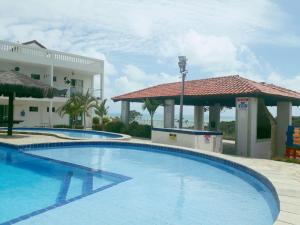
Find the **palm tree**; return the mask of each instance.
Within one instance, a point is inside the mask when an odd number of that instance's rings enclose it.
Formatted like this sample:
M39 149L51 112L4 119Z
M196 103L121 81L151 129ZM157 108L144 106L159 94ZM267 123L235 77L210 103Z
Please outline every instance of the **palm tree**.
M71 127L74 128L75 128L75 123L82 110L81 102L75 97L77 96L71 96L66 103L57 109L58 114L62 117L67 114L70 116L71 120Z
M149 112L151 120L151 127L153 127L153 119L155 112L157 109L161 104L161 102L157 100L153 99L146 99L145 98L144 103L142 107L144 111L146 108L148 112Z
M109 107L105 105L107 104L106 103L107 99L104 99L99 105L98 101L95 107L95 114L99 116L99 124L102 128L103 118L103 117L107 115Z
M83 114L84 128L85 130L86 128L86 119L87 115L89 117L91 116L89 112L90 110L91 109L95 107L97 102L96 98L92 96L88 89L88 91L84 94L80 93L78 93L74 95L77 100L81 103L81 113Z

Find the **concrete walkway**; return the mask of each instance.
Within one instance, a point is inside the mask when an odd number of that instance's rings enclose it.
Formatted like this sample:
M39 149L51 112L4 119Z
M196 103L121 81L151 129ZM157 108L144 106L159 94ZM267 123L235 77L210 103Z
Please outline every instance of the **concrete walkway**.
M273 184L279 196L280 204L280 213L276 222L274 223L277 225L286 225L290 224L295 225L300 225L300 165L269 160L261 159L244 158L240 157L209 152L192 149L184 148L191 151L195 151L222 158L233 161L246 166L257 171L269 179ZM8 138L5 134L0 136L0 142L13 144L17 145L41 143L66 142L74 142L71 140L61 139L53 136L35 135L20 135ZM131 139L130 142L151 144L151 141L139 139Z

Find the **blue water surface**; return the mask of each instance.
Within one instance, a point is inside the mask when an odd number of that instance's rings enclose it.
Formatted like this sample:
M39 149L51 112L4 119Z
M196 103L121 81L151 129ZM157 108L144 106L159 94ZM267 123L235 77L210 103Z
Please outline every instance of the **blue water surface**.
M39 210L45 209L52 206L54 208L58 206L66 204L68 202L87 195L102 189L104 189L124 181L125 178L119 177L119 175L109 174L102 172L89 170L42 159L30 156L4 147L0 147L0 224L10 224L16 222L23 216L30 217L29 213L37 214Z
M28 152L28 153L57 160L61 160L75 164L126 176L132 179L53 210L48 211L47 215L41 214L19 223L23 225L43 224L70 225L97 225L101 224L108 225L272 225L277 216L279 209L273 194L264 184L255 178L237 169L215 161L182 153L175 153L152 149L148 147L135 146L109 145L87 146L82 145L39 148ZM0 206L0 222L57 201L57 193L63 178L68 170L58 168L63 171L57 174L57 166L49 167L41 161L32 168L29 161L26 167L15 166L7 163L7 158L4 154L0 171L0 198L4 204ZM79 176L68 196L72 197L80 194L82 184ZM14 208L8 207L13 203L18 203Z
M26 132L41 132L58 134L62 134L72 138L93 139L98 139L115 138L119 138L123 136L121 135L120 135L112 133L98 131L82 130L61 129L50 128L15 128L12 130Z

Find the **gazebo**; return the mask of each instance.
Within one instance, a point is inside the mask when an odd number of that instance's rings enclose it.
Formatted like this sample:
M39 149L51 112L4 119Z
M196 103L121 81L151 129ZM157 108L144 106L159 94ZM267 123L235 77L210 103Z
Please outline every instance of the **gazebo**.
M8 128L8 136L12 135L12 131L14 120L13 102L15 97L25 97L42 98L46 97L53 98L53 89L49 86L37 80L32 79L24 74L19 73L15 71L0 71L0 96L8 96L8 118L7 122Z
M209 130L219 130L220 120L220 114L222 107L236 107L236 154L250 157L267 158L271 158L271 142L270 137L260 134L262 124L270 130L271 124L265 111L260 108L267 106L277 106L276 128L276 143L277 155L284 155L287 126L291 125L292 113L292 106L300 106L300 93L284 88L262 82L256 82L237 75L232 76L225 76L206 79L186 81L185 85L184 100L184 105L194 106L194 128L198 130L204 129L204 107L209 105ZM168 83L155 86L125 94L112 98L113 101L121 101L121 120L127 125L130 107L130 102L141 102L148 98L158 99L164 102L164 128L174 128L174 106L179 104L180 94L180 82Z

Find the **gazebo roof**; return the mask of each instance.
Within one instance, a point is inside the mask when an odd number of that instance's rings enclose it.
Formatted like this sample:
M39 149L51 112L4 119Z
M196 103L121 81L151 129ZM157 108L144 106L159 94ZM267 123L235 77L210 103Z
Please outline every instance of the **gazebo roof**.
M300 93L284 88L262 82L256 82L242 77L238 75L230 75L232 76L227 76L205 79L186 81L185 85L184 102L185 105L211 105L215 103L219 103L225 106L231 107L235 105L235 97L259 97L264 98L267 105L271 106L277 104L277 101L289 101L293 102L293 105L300 105ZM181 91L181 82L170 83L162 84L137 91L125 94L111 98L115 101L121 101L142 102L145 98L166 99L174 99L176 104L179 104L179 99Z

